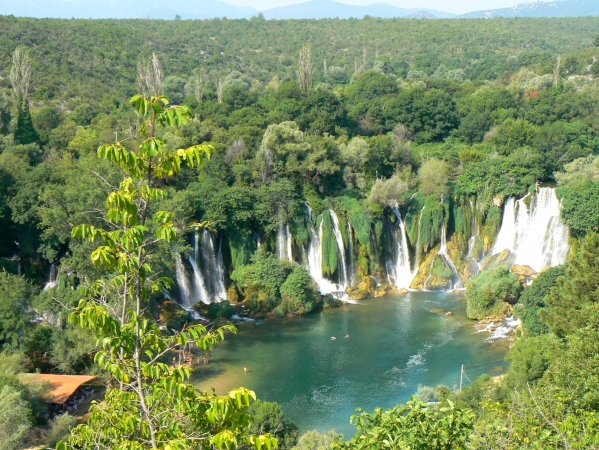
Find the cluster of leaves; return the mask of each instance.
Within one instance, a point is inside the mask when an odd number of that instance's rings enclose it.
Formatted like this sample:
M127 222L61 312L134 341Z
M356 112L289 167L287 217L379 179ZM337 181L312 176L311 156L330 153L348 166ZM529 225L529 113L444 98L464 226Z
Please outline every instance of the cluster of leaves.
M505 266L501 266L482 272L467 283L466 296L468 302L467 309L468 317L472 319L482 319L488 316L495 315L500 315L507 310L507 305L517 303L522 287L518 276L510 272L509 268Z

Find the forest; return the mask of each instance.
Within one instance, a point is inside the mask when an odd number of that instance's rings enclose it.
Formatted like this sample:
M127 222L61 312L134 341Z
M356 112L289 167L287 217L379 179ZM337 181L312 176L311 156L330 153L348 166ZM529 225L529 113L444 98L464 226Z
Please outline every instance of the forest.
M267 21L260 17L247 20L175 21L43 20L0 17L0 307L0 450L24 448L33 428L45 425L44 387L21 382L23 373L99 374L109 387L104 403L79 427L68 414L48 427L46 442L59 448L129 448L134 449L257 448L308 449L599 448L597 288L599 281L599 19L380 20ZM460 392L445 386L421 387L411 401L389 410L360 411L351 419L358 429L355 437L309 431L302 435L277 404L259 400L245 387L223 396L195 390L188 382L190 369L167 365L171 354L192 343L205 352L236 330L228 321L235 313L270 318L307 314L351 301L409 289L464 290L471 320L514 313L523 321L508 357L510 368L501 379L482 376ZM559 220L548 221L537 259L523 260L530 248L498 247L508 208L534 213L559 204Z

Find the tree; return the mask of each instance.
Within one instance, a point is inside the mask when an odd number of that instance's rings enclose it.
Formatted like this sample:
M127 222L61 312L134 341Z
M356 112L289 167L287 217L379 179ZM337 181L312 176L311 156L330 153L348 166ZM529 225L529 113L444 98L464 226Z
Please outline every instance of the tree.
M551 332L563 337L584 326L587 322L589 311L593 309L599 301L599 234L591 231L572 251L567 265L565 276L558 278L557 285L551 288L551 293L545 297L546 308L541 311L541 317L548 326Z
M352 450L365 450L378 449L449 450L465 449L469 433L472 427L474 416L471 410L463 410L455 408L454 404L449 400L439 406L430 406L423 402L413 399L404 405L400 405L387 411L377 408L372 414L364 412L358 409L358 414L353 416L351 420L358 430L355 436L347 443L333 446L332 448Z
M540 311L547 306L545 300L546 296L551 294L551 289L557 286L558 278L565 275L565 266L556 266L548 269L540 273L531 285L525 288L519 300L522 306L518 308L518 314L522 321L524 330L527 336L536 336L548 333L550 328L543 322L540 315Z
M212 152L204 144L172 152L156 134L159 128L179 126L189 121L191 112L187 106L169 107L168 97L160 95L148 98L136 94L130 102L144 121L140 129L141 142L137 150L129 150L120 143L100 146L98 156L116 165L125 173L125 179L108 195L106 219L110 229L81 224L73 229L72 237L97 244L91 255L92 262L109 273L107 278L97 280L83 290L84 297L69 318L70 322L93 331L102 345L95 358L96 363L109 373L118 387L108 389L104 403L93 405L88 423L75 428L69 438L58 445L63 449L87 448L184 449L212 446L223 448L237 447L240 441L253 446L276 446L276 440L269 435L253 436L247 433L251 421L246 410L255 394L242 388L222 397L206 392L200 393L186 382L192 371L186 367L171 367L164 361L172 351L193 342L203 350L211 349L233 327L227 326L210 332L202 325L190 326L175 334L165 335L144 313L150 295L160 295L173 281L152 273L156 245L173 243L181 230L176 229L174 214L157 208L158 200L165 198L165 191L155 186L163 180L178 175L183 161L192 168Z
M303 434L299 439L297 444L292 450L331 450L335 444L341 445L343 441L343 435L340 434L332 430L327 433L321 433L316 430L312 430Z
M409 188L408 184L398 175L394 175L394 176L386 180L377 179L374 184L369 199L370 202L377 203L383 206L393 207L395 206L402 205L405 201L406 194Z
M449 178L449 165L445 162L435 158L431 158L423 162L418 172L419 184L419 191L425 195L434 195L438 197L442 197L447 194Z
M305 95L309 95L312 88L314 69L311 56L311 50L309 46L304 46L300 51L299 55L298 64L298 70L297 75L298 79L298 83L301 89Z
M34 127L29 108L29 102L28 97L31 78L31 60L28 47L17 47L13 53L12 64L9 78L13 89L13 98L17 111L17 123L14 135L17 142L21 144L30 144L39 140L39 137Z
M8 273L5 271L0 272L0 345L7 346L17 349L22 345L26 332L31 326L32 315L29 311L30 299L34 291L34 289L26 279Z
M275 402L268 402L257 400L250 408L250 412L254 418L254 422L252 426L252 432L259 435L270 433L278 439L280 450L291 450L298 441L299 429L296 425L285 417L282 408Z
M31 417L31 412L26 401L22 398L22 394L16 389L8 385L0 386L0 450L17 450L22 448L32 424Z

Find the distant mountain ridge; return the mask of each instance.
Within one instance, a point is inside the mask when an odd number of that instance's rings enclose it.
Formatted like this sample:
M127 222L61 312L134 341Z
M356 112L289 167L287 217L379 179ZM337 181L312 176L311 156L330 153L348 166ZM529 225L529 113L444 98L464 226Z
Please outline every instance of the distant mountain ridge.
M396 7L383 3L378 3L365 6L350 5L330 0L314 0L306 2L267 10L262 12L266 19L313 19L336 18L344 19L353 18L362 18L366 16L385 18L451 18L456 16L455 14L423 8L409 9Z
M506 18L517 17L572 17L599 16L599 0L562 0L546 2L537 0L531 2L519 4L513 7L488 10L475 11L459 16L461 18L493 18L502 17Z
M230 19L243 19L262 14L267 19L285 19L362 18L366 16L385 18L411 18L428 19L451 18L542 17L568 17L599 16L599 0L558 0L548 1L536 0L509 8L504 8L476 11L459 16L446 12L424 8L402 8L383 3L377 3L365 6L351 5L331 0L312 0L302 3L265 10L261 13L254 8L231 5L221 0L171 0L167 3L157 0L0 0L0 15L10 15L43 18L77 18L110 19L143 18L172 20L177 16L183 19L209 19L226 17Z
M90 18L94 19L109 18L119 19L132 18L174 19L177 14L183 19L207 19L225 17L232 19L249 18L259 13L256 9L231 5L219 0L171 0L167 2L155 0L33 0L0 0L0 14L44 18Z

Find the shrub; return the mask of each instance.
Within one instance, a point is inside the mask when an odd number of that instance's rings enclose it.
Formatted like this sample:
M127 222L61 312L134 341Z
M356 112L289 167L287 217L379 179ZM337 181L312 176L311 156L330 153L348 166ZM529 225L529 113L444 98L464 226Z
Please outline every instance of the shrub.
M296 314L305 314L310 312L317 308L321 300L313 280L307 270L303 267L297 266L280 288L282 298L282 302L277 308L277 313L281 315Z
M515 304L519 297L522 287L517 276L511 273L506 266L500 266L491 270L481 273L470 280L467 284L466 294L467 302L467 314L470 319L481 319L490 315L499 315L505 312L507 304Z

